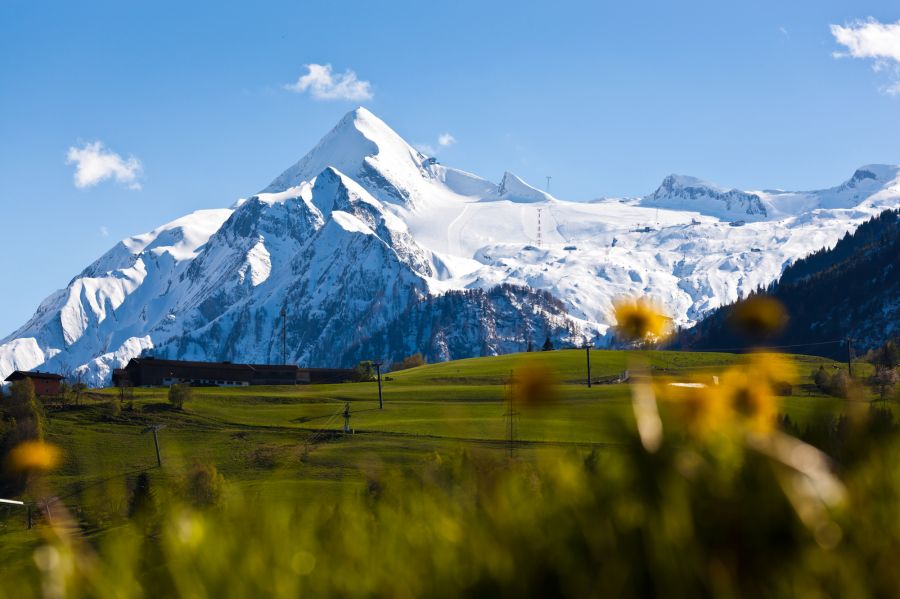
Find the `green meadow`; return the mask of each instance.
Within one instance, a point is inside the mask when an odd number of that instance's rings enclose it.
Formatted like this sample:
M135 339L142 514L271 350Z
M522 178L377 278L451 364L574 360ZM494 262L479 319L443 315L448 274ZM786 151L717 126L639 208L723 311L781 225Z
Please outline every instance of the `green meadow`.
M460 360L424 366L386 375L383 381L384 409L379 409L376 382L282 387L194 388L192 400L179 412L168 405L166 389L135 389L118 416L109 415L108 402L120 396L114 388L91 393L82 404L49 412L47 439L64 450L64 464L50 479L60 497L76 498L92 510L115 512L124 499L129 478L144 468L163 481L193 461L215 464L229 484L272 495L304 497L338 493L362 479L361 469L373 462L413 466L429 455L459 448L508 452L507 397L510 374L520 368L544 366L552 375L557 401L534 410L520 410L514 415L516 451L533 452L543 447L610 448L623 441L623 423L630 421L631 403L628 384L586 384L585 352L574 350ZM817 393L808 376L818 365L841 366L819 357L792 356L801 377L791 396L782 398L780 411L801 424L821 414L832 414L846 409L848 402ZM704 380L744 361L741 355L714 353L638 352L651 363L655 375ZM629 351L593 351L592 378L612 377L627 369ZM142 431L154 424L165 425L159 432L163 468L157 468L152 435ZM349 405L351 435L342 434L345 408Z

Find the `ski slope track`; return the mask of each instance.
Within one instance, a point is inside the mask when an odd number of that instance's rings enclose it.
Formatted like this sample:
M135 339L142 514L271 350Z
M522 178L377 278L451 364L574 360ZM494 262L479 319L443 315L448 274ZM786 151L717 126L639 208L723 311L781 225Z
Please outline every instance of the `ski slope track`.
M576 343L587 337L602 345L609 337L612 299L627 295L651 296L664 305L679 325L690 326L709 311L777 278L787 264L835 241L885 208L900 207L900 166L862 166L843 184L821 191L733 190L687 176L669 175L655 192L642 197L576 202L556 198L507 171L497 183L441 164L419 152L368 110L359 107L347 115L305 156L260 192L225 209L198 211L146 233L123 240L42 303L29 321L0 341L0 378L19 368L81 374L93 386L108 383L113 369L142 354L173 358L281 363L281 311L285 309L289 362L310 366L346 366L364 354L395 361L411 349L424 348L430 359L447 359L519 350L550 337L557 344ZM452 301L434 301L452 291Z

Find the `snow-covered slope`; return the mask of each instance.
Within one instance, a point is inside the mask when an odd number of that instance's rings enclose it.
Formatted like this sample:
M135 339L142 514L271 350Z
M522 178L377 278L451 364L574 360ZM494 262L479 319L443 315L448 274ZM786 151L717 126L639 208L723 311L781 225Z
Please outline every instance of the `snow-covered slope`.
M289 360L311 366L344 365L370 351L392 360L425 343L441 358L514 350L515 322L552 336L557 343L573 343L586 335L602 339L611 321L611 299L624 294L652 295L666 305L678 324L691 325L707 311L775 279L789 262L835 241L884 207L900 206L900 166L866 166L843 184L821 192L736 191L686 177L669 176L655 193L642 198L581 203L556 199L507 172L498 184L424 157L372 113L360 108L348 114L313 150L257 194L226 209L198 212L120 243L42 303L30 321L0 342L0 377L14 369L83 370L92 384L107 382L111 370L144 351L170 357L281 362L281 313L286 313ZM467 296L456 320L450 320L452 301L436 301L434 297L452 290L489 289L506 284L547 291L560 300L565 312L539 307L539 297L520 292Z

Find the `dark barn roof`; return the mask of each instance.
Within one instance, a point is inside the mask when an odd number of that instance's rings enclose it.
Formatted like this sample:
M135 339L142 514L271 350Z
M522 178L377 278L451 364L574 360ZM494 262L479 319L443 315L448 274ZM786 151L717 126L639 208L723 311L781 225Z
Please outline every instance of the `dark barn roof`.
M249 384L253 377L253 370L249 365L224 362L208 362L165 360L153 358L136 358L129 361L125 369L132 383L138 386L150 386L162 384L164 379L177 379L203 381L227 381L231 383L245 383Z
M11 382L27 378L34 379L55 380L57 381L65 379L62 375L37 371L24 371L16 370L5 379L5 382Z
M309 369L301 368L296 365L272 365L238 364L227 362L206 362L169 360L153 358L137 358L130 360L125 369L117 369L113 374L114 384L121 385L148 386L158 386L172 380L190 381L194 384L291 385L301 383L318 383L343 382L351 377L351 371L340 369Z

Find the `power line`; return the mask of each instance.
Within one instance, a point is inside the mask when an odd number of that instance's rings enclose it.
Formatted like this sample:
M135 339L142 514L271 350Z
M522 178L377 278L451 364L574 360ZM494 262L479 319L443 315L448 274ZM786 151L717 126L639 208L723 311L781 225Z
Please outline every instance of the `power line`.
M782 349L800 347L806 347L835 344L843 344L847 341L844 339L838 340L784 345L770 345L759 349ZM725 348L701 348L693 349L687 348L683 351L687 351L699 353L705 352L736 351L748 349L747 345L741 346ZM680 351L678 350L660 350L663 351Z

